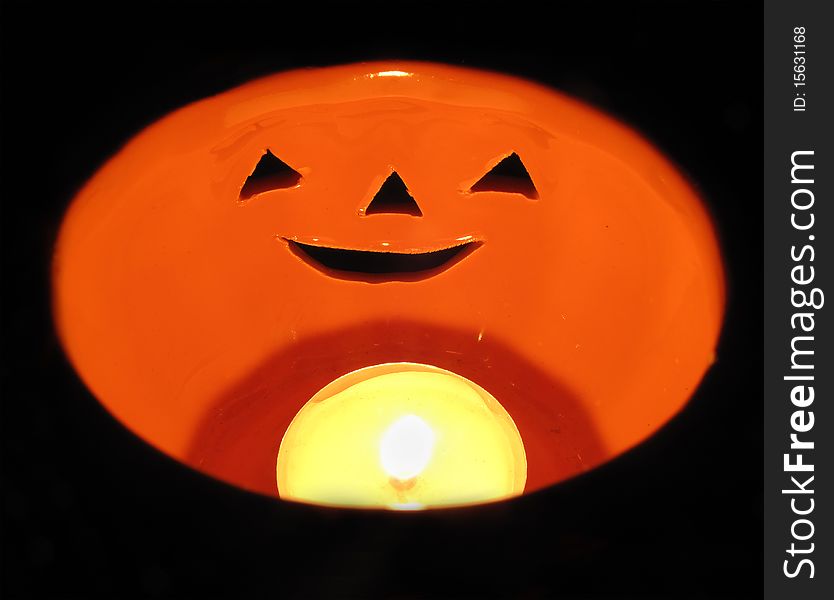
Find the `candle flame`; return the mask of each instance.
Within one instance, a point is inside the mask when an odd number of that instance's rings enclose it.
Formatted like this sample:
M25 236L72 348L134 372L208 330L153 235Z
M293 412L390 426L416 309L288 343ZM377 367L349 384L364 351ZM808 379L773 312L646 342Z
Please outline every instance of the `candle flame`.
M394 422L383 434L380 443L380 461L385 472L392 477L402 481L412 479L421 473L426 467L431 459L435 440L435 435L431 427L422 419L415 415L405 415Z

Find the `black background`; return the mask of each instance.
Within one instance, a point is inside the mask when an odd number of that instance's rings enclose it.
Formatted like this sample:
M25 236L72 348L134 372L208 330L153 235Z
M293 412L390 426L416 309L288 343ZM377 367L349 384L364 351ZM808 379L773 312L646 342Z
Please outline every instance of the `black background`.
M531 3L453 5L445 2L322 5L317 3L111 3L110 8L38 2L2 2L2 281L3 593L8 598L258 597L598 597L760 597L762 589L761 242L762 11L759 3L559 3L547 12ZM61 215L76 189L131 135L174 108L258 76L288 68L387 58L425 59L504 71L532 78L574 94L634 125L673 158L702 192L717 223L728 271L729 305L716 364L684 412L645 444L585 476L507 504L450 511L391 515L293 506L241 492L188 470L129 435L92 398L69 367L54 336L49 309L49 258Z

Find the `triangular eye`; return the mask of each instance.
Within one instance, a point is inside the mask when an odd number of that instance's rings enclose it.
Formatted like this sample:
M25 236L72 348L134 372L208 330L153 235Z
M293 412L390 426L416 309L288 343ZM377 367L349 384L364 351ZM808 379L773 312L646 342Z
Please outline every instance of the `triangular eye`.
M422 211L417 203L407 190L407 186L395 170L385 181L365 210L366 215L382 213L406 214L413 216L422 216Z
M528 172L517 153L513 153L502 160L470 188L471 192L491 191L519 193L531 199L538 199L538 193Z
M298 184L301 175L277 157L267 150L260 160L252 173L245 182L240 192L240 200L246 200L255 195L269 190L291 188Z

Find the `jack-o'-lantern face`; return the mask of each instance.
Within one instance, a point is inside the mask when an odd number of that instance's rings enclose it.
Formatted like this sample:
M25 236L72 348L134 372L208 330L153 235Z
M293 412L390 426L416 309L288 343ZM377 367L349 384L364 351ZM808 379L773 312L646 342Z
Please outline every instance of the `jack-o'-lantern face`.
M438 274L474 252L485 242L490 224L499 222L518 231L509 234L521 241L535 234L536 211L524 205L538 201L538 191L516 149L522 147L529 153L542 151L530 146L530 124L521 119L446 105L441 111L436 104L425 100L380 97L334 107L326 116L314 117L307 106L285 110L282 120L249 137L237 157L243 170L229 180L239 185L247 168L251 170L236 198L241 206L248 206L252 221L262 221L265 210L271 213L269 235L284 243L289 251L331 277L378 282L401 280L415 281ZM509 260L530 261L522 255L531 249L520 243L520 253Z
M279 74L188 106L144 130L99 171L78 195L67 215L57 247L54 278L56 319L68 354L90 389L116 416L146 440L189 465L248 489L275 495L275 462L281 436L308 398L343 374L372 365L402 361L432 365L464 376L493 395L515 422L527 452L527 491L543 488L605 461L646 438L683 406L712 360L723 309L722 269L712 229L698 198L671 165L633 132L580 104L531 83L495 74L422 63L356 65Z

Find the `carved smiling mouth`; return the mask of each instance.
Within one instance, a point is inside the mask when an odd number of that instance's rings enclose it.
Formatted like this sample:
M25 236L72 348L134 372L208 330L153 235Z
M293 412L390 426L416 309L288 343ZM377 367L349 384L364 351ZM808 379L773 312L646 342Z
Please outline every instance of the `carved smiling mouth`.
M423 252L404 252L357 250L307 244L282 237L293 253L308 264L330 276L346 279L364 280L377 282L394 280L413 281L433 276L449 268L470 254L483 243L479 241L470 241L435 250Z

